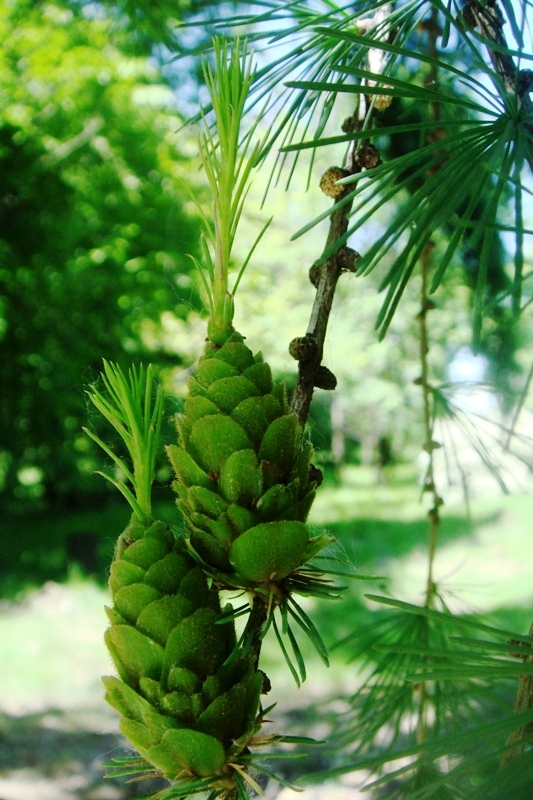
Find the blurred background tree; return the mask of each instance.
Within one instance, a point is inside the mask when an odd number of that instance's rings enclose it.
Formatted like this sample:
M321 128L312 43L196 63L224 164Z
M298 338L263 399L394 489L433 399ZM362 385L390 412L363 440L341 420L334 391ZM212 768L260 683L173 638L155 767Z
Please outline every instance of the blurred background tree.
M185 342L194 328L178 327L171 319L186 320L200 306L188 255L195 250L198 230L189 192L199 190L189 133L180 132L180 112L196 109L199 95L199 53L205 51L213 28L237 24L254 38L261 64L263 44L286 16L274 5L259 23L246 4L231 6L185 0L181 3L80 2L28 3L3 3L0 24L8 34L3 54L0 150L5 177L0 225L2 277L1 338L3 401L0 419L0 491L11 504L32 501L45 505L80 504L98 489L90 477L94 465L92 445L79 433L86 413L83 391L102 358L147 358L168 366L190 360L195 347ZM357 288L340 285L339 296L347 309L338 319L337 370L344 391L314 399L315 442L330 454L335 430L335 457L375 458L377 443L393 436L395 450L417 440L410 417L412 402L406 399L416 368L416 301L407 298L387 337L391 347L381 348L373 329L380 303L378 287L395 256L394 248ZM313 165L315 176L323 166L325 133L338 130L350 109L350 95L315 92L308 108L306 91L292 90L295 120L287 135L281 124L275 146L297 140L297 130L315 129L312 160L304 167L304 152L278 157L280 184L288 180L301 198L297 211L280 189L269 202L280 230L267 265L261 264L243 287L243 313L257 321L258 343L267 350L274 340L280 374L289 375L293 366L279 337L270 335L262 318L290 309L294 335L300 332L311 296L304 269L286 271L284 247L293 231L315 215L317 195L293 181ZM477 350L487 357L485 376L498 391L502 407L511 408L513 391L521 385L520 366L528 339L508 301L513 289L508 269L509 253L496 231L489 261L480 271L480 252L469 231L441 290L439 323L434 323L433 358L442 381L456 354L472 344L468 328L480 308L472 303L482 271L486 313L477 335ZM381 153L388 162L411 155L419 147L431 110L401 93L379 117ZM359 233L358 248L368 247L391 215L391 205L419 189L424 180L412 162L396 178L405 186ZM287 14L299 28L293 35L296 46L320 20L321 7L300 5ZM299 247L316 259L321 237L312 230L291 246L295 264L300 262ZM287 78L313 69L326 41L316 40L306 66L286 58ZM427 80L430 67L407 61L402 64L402 79L411 82ZM357 48L341 41L329 41L333 54L349 66ZM395 122L414 129L392 137L384 132ZM325 151L342 159L346 138ZM260 91L266 93L270 78L266 63ZM411 35L421 43L428 31L422 26ZM485 212L482 198L473 212L478 221ZM437 234L443 244L454 227ZM407 418L398 426L398 407ZM353 391L364 381L365 392ZM257 225L252 211L248 224ZM456 58L469 60L464 50Z
M0 5L0 33L3 43L0 74L0 167L2 174L0 213L0 368L2 395L0 415L0 490L8 507L32 500L57 507L83 503L102 487L92 479L91 447L80 430L86 419L85 388L100 368L102 358L180 363L176 350L167 354L160 343L150 347L142 334L149 321L157 327L163 310L183 319L199 303L187 254L194 252L199 233L189 196L187 141L177 136L180 118L175 96L157 64L147 53L136 54L134 33L98 6L56 2L36 3L19 0Z

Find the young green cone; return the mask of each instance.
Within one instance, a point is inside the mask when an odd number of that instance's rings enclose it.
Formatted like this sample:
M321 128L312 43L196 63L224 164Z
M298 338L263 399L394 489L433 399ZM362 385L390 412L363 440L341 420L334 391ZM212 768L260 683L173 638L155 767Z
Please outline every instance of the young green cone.
M327 542L325 536L311 543L305 523L315 492L314 470L310 467L311 449L295 414L290 413L284 387L273 383L271 371L259 354L255 356L232 326L236 288L266 225L241 266L231 292L229 286L232 247L248 189L250 173L258 162L261 144L251 145L257 122L243 136L241 129L246 101L253 78L250 60L238 41L230 53L224 42L214 41L215 70L205 69L216 125L206 125L198 144L213 203L213 223L206 222L202 265L198 265L207 294L210 313L207 344L194 376L190 379L183 413L177 420L180 445L167 448L177 478L173 485L190 535L190 543L204 566L224 585L249 588L264 587L267 592L305 564Z
M120 728L142 757L115 765L121 775L154 770L176 784L156 797L181 798L201 792L210 799L249 798L244 781L260 792L249 770L272 774L252 761L248 747L288 737L256 736L262 725L260 698L264 678L257 666L262 637L271 624L295 679L300 680L280 636L286 633L303 681L306 673L302 655L290 626L289 615L303 629L327 663L327 652L315 627L291 596L292 591L319 596L333 596L326 577L307 562L331 540L326 535L310 539L305 522L316 491L315 471L310 464L312 450L295 415L289 409L283 384L274 384L269 366L249 349L233 327L234 294L246 266L265 228L253 245L230 292L228 281L231 249L246 196L249 172L258 160L259 148L247 152L254 125L243 138L239 128L252 75L244 47L242 55L238 42L230 55L224 43L214 42L215 72L206 71L219 136L216 143L208 126L199 146L213 198L214 224L204 239L203 280L209 303L208 341L194 376L190 380L184 409L177 422L181 446L172 445L167 449L176 477L174 485L189 537L176 536L165 524L152 520L151 496L162 415L162 392L158 388L152 408L152 371L130 369L129 382L118 368L106 364L103 378L107 394L94 390L90 398L126 443L131 465L91 432L119 469L118 474L105 475L126 497L134 513L130 524L119 538L109 580L112 601L105 640L119 675L104 678L108 702L121 714ZM236 640L234 619L250 609L220 611L219 588L247 588L255 596L241 638ZM271 607L280 609L281 634Z
M169 446L168 451L176 476L173 486L178 495L178 505L186 520L192 546L204 563L215 570L231 574L235 585L250 586L283 579L308 560L309 538L305 522L315 494L316 484L310 477L311 446L305 440L296 416L289 412L284 386L273 382L269 366L246 346L241 335L233 331L228 333L224 345L208 341L195 374L189 381L189 391L182 414L177 421L181 447Z
M131 521L118 540L108 582L114 606L106 609L110 625L104 637L118 674L103 678L107 701L119 712L121 732L130 740L144 761L135 760L127 774L152 770L183 786L186 795L208 787L212 797L234 797L235 774L246 775L246 748L261 726L260 704L263 676L257 669L251 652L238 646L230 607L223 621L218 593L208 582L203 571L193 559L182 536L176 536L164 523L152 521L151 492L162 417L162 391L158 387L153 401L153 370L131 369L127 379L118 367L106 363L103 377L106 393L95 388L89 394L93 403L123 439L131 459L131 466L92 432L88 434L104 448L131 486L106 474L128 500L133 511Z
M120 538L109 581L113 604L107 611L111 623L104 637L119 677L105 677L106 699L121 714L120 729L142 756L169 780L182 779L186 776L228 780L226 763L236 758L257 730L262 675L255 670L251 657L235 652L236 642L233 622L219 624L221 612L217 593L209 588L204 574L188 553L183 541L176 538L163 523L156 522L146 529L134 519Z

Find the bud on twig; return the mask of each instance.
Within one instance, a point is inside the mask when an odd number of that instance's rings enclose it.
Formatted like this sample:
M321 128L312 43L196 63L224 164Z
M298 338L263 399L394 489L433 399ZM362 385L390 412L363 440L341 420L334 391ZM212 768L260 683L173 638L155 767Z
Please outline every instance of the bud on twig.
M350 175L349 170L334 166L328 169L323 175L319 185L321 190L328 196L334 198L340 197L345 192L345 187L336 183L340 180Z
M368 143L360 148L354 155L354 160L361 168L370 169L380 165L382 162L380 153L378 149L375 145Z
M330 391L334 390L337 385L337 378L326 366L320 365L317 371L314 382L315 387L325 390Z
M342 271L356 272L356 265L360 258L360 253L349 247L345 247L338 251L337 259L341 270Z
M315 357L317 350L317 344L315 338L311 335L307 334L304 336L295 338L290 342L289 349L290 354L296 361L305 361Z

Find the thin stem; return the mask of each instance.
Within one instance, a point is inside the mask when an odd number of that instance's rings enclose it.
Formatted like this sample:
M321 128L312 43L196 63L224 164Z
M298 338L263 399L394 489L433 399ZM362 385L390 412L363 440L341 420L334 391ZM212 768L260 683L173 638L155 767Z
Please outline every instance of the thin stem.
M439 507L443 503L437 491L435 480L433 454L437 444L433 438L432 388L429 379L429 366L428 362L429 344L427 325L427 313L435 307L428 297L428 286L431 258L432 244L428 242L421 256L421 309L417 317L419 325L419 352L421 371L419 382L422 389L424 433L424 449L428 457L428 465L425 477L424 491L429 492L432 498L432 507L428 513L429 528L428 547L428 569L426 583L424 608L433 609L436 589L433 574L433 570L440 525ZM427 683L422 680L417 689L419 696L419 710L417 728L417 742L423 744L427 737L429 698Z
M429 371L428 356L430 346L427 325L427 314L434 306L429 296L432 243L428 241L421 255L421 311L419 315L419 347L421 367L421 385L423 394L424 436L424 448L428 455L429 461L427 481L431 488L433 499L433 506L429 514L430 527L429 531L428 572L426 591L426 608L432 608L435 587L433 580L433 566L440 523L439 506L443 503L437 491L435 482L433 453L436 446L433 435L432 391L429 380ZM437 62L438 58L437 38L440 34L438 10L433 6L430 20L427 24L428 42L428 52L433 61L426 80L427 85L436 85L438 78ZM438 102L432 101L431 106L432 119L437 126L441 116L441 108Z
M303 426L307 419L322 360L326 333L337 282L345 266L342 248L336 252L321 265L319 280L307 330L304 338L308 345L304 357L299 358L299 366L297 383L291 399L291 411L297 414L300 422ZM332 213L325 250L347 232L352 202L348 202ZM349 189L345 189L343 196L349 194Z
M421 306L417 319L419 324L419 355L421 371L420 379L423 407L424 439L423 448L428 458L428 465L425 477L424 491L431 493L432 506L428 513L428 557L424 608L433 609L436 591L434 579L434 563L440 527L440 514L439 509L443 502L436 489L433 454L438 444L434 441L433 432L434 426L433 393L430 381L430 372L428 358L430 347L427 323L427 314L435 307L429 296L431 261L431 255L434 245L430 240L425 246L420 256L421 276L420 302ZM434 59L427 78L428 85L436 84L438 76L437 62L438 52L436 39L440 34L438 11L433 7L431 16L426 25L428 37L428 53ZM430 697L427 682L421 681L418 688L419 700L419 707L417 729L417 742L422 745L427 738ZM432 102L431 107L432 120L437 128L441 115L440 103ZM424 627L424 639L428 630Z
M428 277L430 261L430 253L434 246L428 242L421 257L421 309L418 315L419 329L419 350L421 369L420 383L423 397L424 449L428 457L428 465L425 478L424 490L431 494L433 503L432 507L428 515L430 524L429 533L428 572L426 588L426 607L431 608L434 591L433 574L433 564L440 520L439 510L442 500L438 494L435 481L433 453L437 445L433 439L433 432L432 389L429 379L429 366L428 362L429 344L427 325L427 313L434 308L428 297Z

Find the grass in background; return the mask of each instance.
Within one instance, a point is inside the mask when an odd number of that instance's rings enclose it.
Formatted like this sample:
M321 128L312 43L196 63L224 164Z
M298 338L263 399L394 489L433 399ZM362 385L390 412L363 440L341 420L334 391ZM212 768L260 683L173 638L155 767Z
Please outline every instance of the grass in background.
M112 669L101 638L107 622L102 608L108 600L105 584L114 545L130 514L122 504L54 517L48 515L4 521L0 544L3 568L0 583L5 600L0 608L0 635L2 642L0 659L1 707L27 710L101 702L100 674ZM330 648L339 640L371 621L374 610L363 597L366 592L389 594L413 602L420 601L425 584L427 527L426 514L412 469L400 465L391 470L386 484L376 484L374 472L358 467L344 468L341 484L326 483L318 495L310 523L318 528L326 528L339 538L337 552L360 575L383 575L385 579L370 583L352 579L342 601L307 602L308 609ZM436 564L439 577L444 577L461 610L487 611L515 630L525 632L530 625L532 593L527 554L530 550L530 520L533 514L533 496L494 496L471 502L471 518L463 505L443 510L441 542ZM310 676L302 694L296 692L275 643L263 649L264 668L281 694L289 694L295 705L303 701L308 690L325 696L332 688L357 688L356 667L349 665L350 646L333 652L331 669L327 670L303 640ZM74 532L97 534L96 567L90 580L82 568L69 561L67 542ZM163 518L179 520L173 503L157 510Z
M107 625L104 606L108 599L106 590L92 581L72 576L64 585L49 581L42 588L30 592L16 604L3 603L0 609L0 637L2 644L0 659L1 711L15 716L53 709L67 709L93 706L96 702L104 706L100 675L114 669L103 643L103 633Z
M320 603L312 613L321 629L327 632L328 643L332 645L358 627L377 608L364 599L364 593L387 594L412 603L422 602L427 578L428 505L417 484L417 474L413 465L399 465L389 469L387 483L377 484L375 469L344 467L338 487L330 483L321 488L312 510L311 522L318 527L325 527L337 537L341 554L355 567L356 574L384 576L383 580L369 583L352 580L345 598L339 603ZM525 633L529 628L533 614L533 593L529 560L533 495L504 495L494 490L475 499L470 499L468 507L463 503L442 507L439 540L435 565L435 578L444 587L451 608L459 612L477 612L492 614L493 621Z

